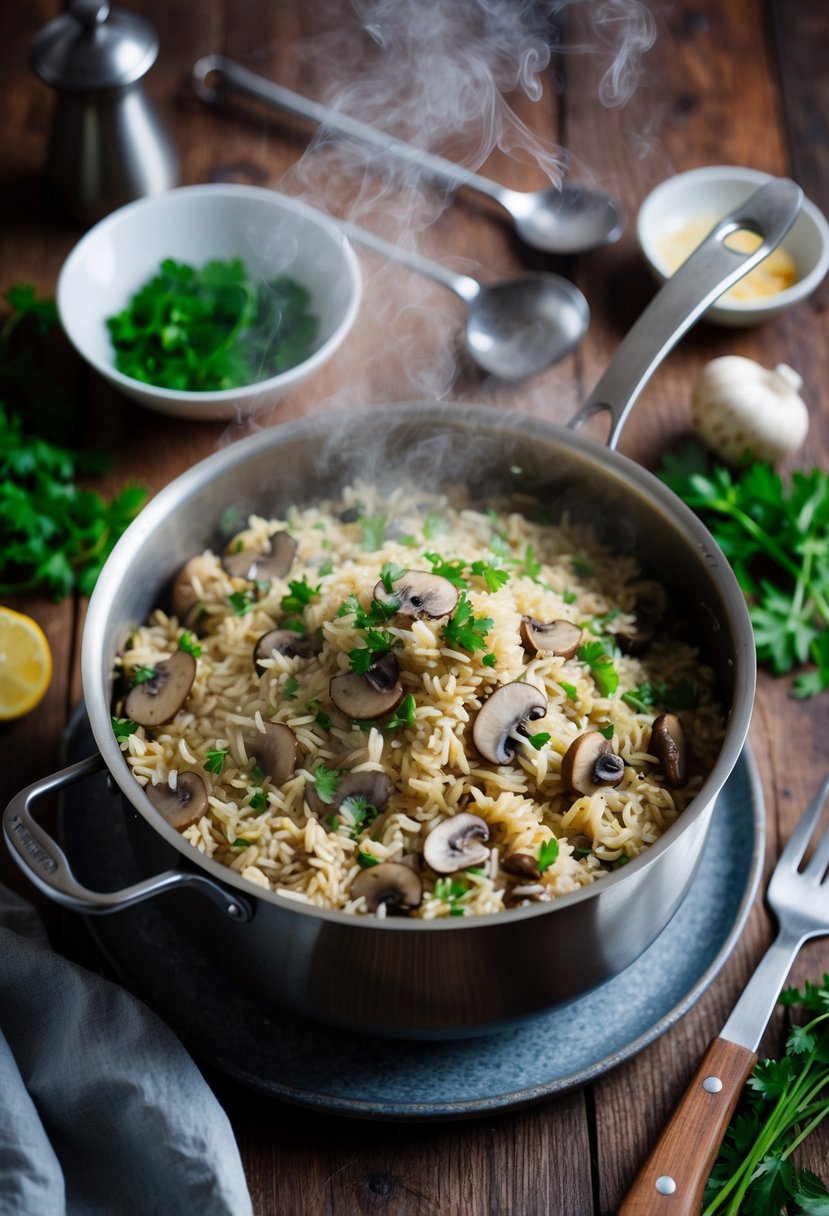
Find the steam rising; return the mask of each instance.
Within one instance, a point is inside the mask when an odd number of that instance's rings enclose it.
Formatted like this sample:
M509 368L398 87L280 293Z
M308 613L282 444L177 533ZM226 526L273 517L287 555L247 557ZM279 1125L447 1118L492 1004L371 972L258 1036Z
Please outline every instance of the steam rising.
M543 104L559 73L579 70L580 57L590 54L602 66L596 105L621 106L632 96L643 54L655 40L655 22L641 0L353 0L349 8L340 0L316 0L313 32L295 46L300 70L301 89L350 116L477 172L494 151L537 166L541 184L559 185L574 160L567 151L533 131L510 104L516 97ZM571 390L559 391L555 370L519 386L487 384L458 357L465 313L450 293L419 275L361 252L365 289L358 326L349 342L348 381L333 398L315 407L327 411L364 402L470 395L511 403L520 398L520 409L565 421L576 409ZM353 221L406 248L415 248L456 270L488 281L511 273L510 263L486 266L453 253L449 220L430 231L452 200L447 193L422 180L415 169L397 166L377 151L339 139L322 129L311 137L307 150L278 186L335 216ZM590 175L590 150L578 150L578 177ZM378 341L359 349L359 336L368 332Z

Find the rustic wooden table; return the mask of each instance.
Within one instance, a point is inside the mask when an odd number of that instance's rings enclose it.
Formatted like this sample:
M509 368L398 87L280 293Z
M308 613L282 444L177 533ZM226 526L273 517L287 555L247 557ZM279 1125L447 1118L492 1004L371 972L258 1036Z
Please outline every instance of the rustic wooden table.
M612 1213L770 938L772 924L759 899L728 963L692 1011L639 1055L584 1088L534 1107L465 1123L402 1125L351 1122L272 1102L211 1075L236 1131L258 1214L429 1213ZM516 93L514 110L538 137L569 148L585 172L622 199L631 218L650 187L672 173L710 163L736 163L795 177L824 212L829 212L828 14L818 0L731 0L651 5L658 31L627 105L606 107L597 98L607 54L554 55L538 102ZM494 277L522 267L555 269L573 277L590 301L593 323L576 356L525 386L494 391L463 371L453 385L448 352L460 315L442 291L365 257L366 300L355 331L335 358L264 422L271 425L316 408L398 400L437 393L495 403L562 421L600 373L624 332L654 291L636 249L632 219L618 245L564 263L526 250L484 210L460 203L448 208L421 238L421 246L456 267ZM406 123L408 78L404 70L380 110L372 89L383 54L401 54L393 38L384 52L358 27L347 3L300 6L285 0L134 0L158 28L162 53L146 84L183 153L183 183L237 179L322 197L331 212L354 214L358 193L351 177L300 159L308 133L247 103L214 114L193 98L187 82L195 58L217 50L310 96L323 96L333 84L350 83L349 98L371 117ZM59 267L80 232L53 212L41 178L52 97L27 66L29 39L61 7L56 0L7 0L0 8L0 78L3 82L0 289L25 280L53 293ZM791 364L803 375L812 428L797 463L826 465L829 454L829 284L810 300L762 329L727 330L701 325L673 353L648 387L624 437L623 449L647 465L688 428L689 385L703 361L726 352ZM234 436L221 425L180 422L135 408L70 359L79 438L118 453L104 490L134 478L157 488ZM761 675L751 735L767 801L768 868L829 763L829 699L794 702L787 680ZM31 597L9 602L39 619L51 641L55 663L52 685L38 710L0 731L2 795L56 768L61 734L81 694L78 659L86 603ZM446 81L424 91L431 60L416 58L423 38L445 57L450 49L437 21L423 22L423 5L408 62L421 64L413 87L424 117L445 128L450 155L463 148ZM366 218L371 190L381 193L380 217L391 236L430 217L422 195L410 216L403 194L383 178L366 178L359 217ZM79 917L45 907L45 916L61 949L95 964ZM483 171L525 190L544 183L537 166L493 150ZM799 979L829 970L829 942L804 949L794 974ZM801 1154L802 1164L824 1172L829 1150L828 1127ZM3 880L30 894L5 852L0 861ZM571 12L573 27L582 26L601 6L589 1ZM784 1027L774 1023L764 1045L778 1051ZM564 38L583 42L584 29L570 28Z

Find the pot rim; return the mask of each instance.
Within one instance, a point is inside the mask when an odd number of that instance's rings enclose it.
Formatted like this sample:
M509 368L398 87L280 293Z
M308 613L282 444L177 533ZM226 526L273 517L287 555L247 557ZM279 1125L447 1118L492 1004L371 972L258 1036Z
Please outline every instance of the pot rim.
M129 573L133 550L150 536L161 521L217 475L239 467L263 447L280 447L294 439L325 431L331 417L318 412L244 437L193 465L156 494L122 535L106 562L91 597L83 630L81 669L84 696L94 739L110 773L127 800L183 859L246 896L316 920L385 932L462 932L477 928L490 928L550 914L600 896L656 860L712 805L737 761L748 734L756 682L756 661L751 624L743 594L725 557L705 525L666 485L634 460L584 434L512 410L472 403L416 400L349 408L349 424L355 426L378 417L378 410L392 409L409 419L413 410L437 426L446 421L466 427L543 436L610 466L676 522L709 566L735 623L734 696L720 753L695 798L661 837L622 869L547 903L470 917L422 919L361 917L336 909L320 908L259 887L227 867L201 854L161 817L131 773L111 729L109 690L99 682L100 650L114 590Z

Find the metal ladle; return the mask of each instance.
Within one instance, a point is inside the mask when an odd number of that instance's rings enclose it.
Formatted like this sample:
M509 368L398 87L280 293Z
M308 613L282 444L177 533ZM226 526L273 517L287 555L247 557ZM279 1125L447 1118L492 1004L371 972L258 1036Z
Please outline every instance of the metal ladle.
M467 351L472 359L486 372L504 379L518 380L545 370L571 353L583 337L589 321L589 308L582 292L565 278L547 273L530 274L486 284L468 275L454 272L418 254L400 249L375 235L347 222L339 222L340 229L353 241L436 281L451 290L469 306L465 335Z
M526 244L548 253L571 254L589 251L616 241L624 229L624 215L618 202L604 192L575 184L529 192L515 191L433 154L428 153L256 75L225 56L214 54L198 59L192 71L192 85L198 96L208 104L218 104L233 92L251 97L279 110L311 121L336 133L378 149L397 161L414 167L435 182L454 188L462 187L478 191L496 202L511 216L518 235Z

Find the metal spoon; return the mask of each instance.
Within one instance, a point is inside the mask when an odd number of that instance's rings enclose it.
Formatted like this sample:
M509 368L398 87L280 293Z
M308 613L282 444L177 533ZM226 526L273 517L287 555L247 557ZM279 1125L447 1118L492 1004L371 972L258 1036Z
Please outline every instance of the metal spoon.
M486 372L504 379L516 380L533 375L553 365L572 352L584 336L589 320L589 309L583 294L569 281L553 274L540 273L484 284L471 276L454 272L413 252L405 251L350 223L340 222L341 230L352 240L437 281L455 293L469 306L465 337L468 354Z
M467 170L443 158L421 150L260 77L222 55L214 54L199 59L194 66L191 79L194 90L203 101L215 105L234 92L257 99L274 108L311 121L320 126L380 150L392 158L416 168L435 182L453 188L462 187L478 191L498 203L512 217L517 234L529 245L548 253L571 254L589 251L616 241L624 229L624 217L620 204L604 192L575 184L529 192L511 190L496 182Z

